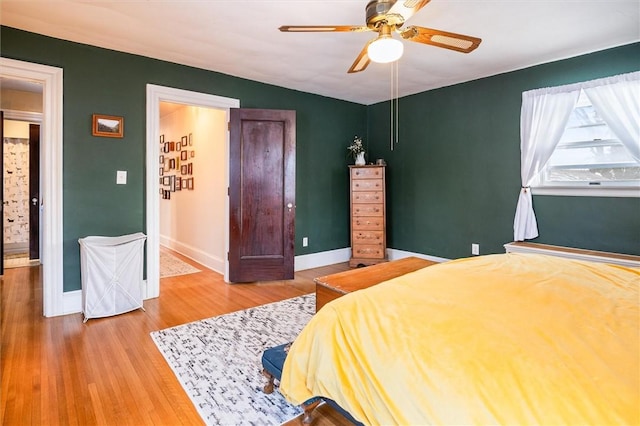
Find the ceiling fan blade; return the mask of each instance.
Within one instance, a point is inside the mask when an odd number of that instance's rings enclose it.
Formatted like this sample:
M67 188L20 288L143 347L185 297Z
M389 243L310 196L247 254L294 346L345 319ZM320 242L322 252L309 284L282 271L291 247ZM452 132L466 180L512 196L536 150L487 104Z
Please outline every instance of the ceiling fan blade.
M478 47L482 39L475 37L454 33L433 29L415 26L411 26L406 29L398 32L404 39L416 42L435 46L465 53L469 53Z
M398 0L389 10L388 14L397 14L402 16L405 22L410 18L428 3L431 0Z
M370 60L368 56L368 46L373 41L369 41L364 47L361 51L356 59L350 68L349 67L348 73L355 73L359 72L364 71L369 64Z
M371 31L368 27L364 26L282 26L278 28L282 32L360 32Z

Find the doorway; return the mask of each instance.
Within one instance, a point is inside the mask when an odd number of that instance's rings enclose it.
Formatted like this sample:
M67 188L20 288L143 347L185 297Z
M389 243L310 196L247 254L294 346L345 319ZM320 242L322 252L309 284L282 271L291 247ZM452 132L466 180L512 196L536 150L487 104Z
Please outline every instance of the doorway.
M226 222L223 208L227 195L227 164L226 136L228 131L227 110L164 102L160 102L160 131L159 178L160 214L159 218L160 245L187 257L212 270L224 275L225 239ZM175 273L176 261L160 256L161 276Z
M2 249L4 268L9 268L35 266L40 264L41 225L40 220L40 160L40 132L41 112L25 112L8 110L4 111L3 142L3 232ZM42 99L42 85L31 83L26 84L17 80L0 79L3 103L21 103L27 108L41 111ZM29 99L34 103L29 106Z
M0 57L0 78L14 79L42 84L43 95L40 157L41 155L41 198L47 201L41 206L42 218L42 269L43 291L43 314L47 317L79 312L81 308L81 299L75 294L65 294L63 286L63 260L62 157L63 69Z
M146 197L147 269L146 273L147 279L144 294L145 298L159 297L160 217L160 188L158 172L159 168L160 144L160 103L165 102L223 110L225 115L225 122L229 121L229 109L240 107L240 101L235 99L172 88L147 84L147 109L146 132L147 136L146 153ZM224 223L228 225L228 198L225 196L224 215L225 213ZM228 247L228 226L224 227L225 253ZM228 260L224 258L224 272L225 280L228 280ZM228 170L228 158L224 163L225 170ZM225 144L228 153L228 131Z

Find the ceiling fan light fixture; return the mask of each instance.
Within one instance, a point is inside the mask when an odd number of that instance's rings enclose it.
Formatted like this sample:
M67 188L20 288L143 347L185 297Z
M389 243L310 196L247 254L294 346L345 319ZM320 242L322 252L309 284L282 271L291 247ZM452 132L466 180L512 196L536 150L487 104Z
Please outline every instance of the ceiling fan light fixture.
M367 49L367 53L370 60L377 63L390 63L399 60L403 53L404 47L402 42L391 37L391 36L382 35L370 43Z

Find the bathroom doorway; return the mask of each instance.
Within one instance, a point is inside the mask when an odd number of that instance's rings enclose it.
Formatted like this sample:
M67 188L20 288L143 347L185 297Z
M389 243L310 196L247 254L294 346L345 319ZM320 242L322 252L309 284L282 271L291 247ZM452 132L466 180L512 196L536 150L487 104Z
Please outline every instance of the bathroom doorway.
M4 268L31 266L40 265L41 226L40 209L40 132L42 116L43 87L41 83L3 77L0 81L0 90L2 94L3 127L3 164L2 168L3 180L2 196L3 208L3 220L2 251Z

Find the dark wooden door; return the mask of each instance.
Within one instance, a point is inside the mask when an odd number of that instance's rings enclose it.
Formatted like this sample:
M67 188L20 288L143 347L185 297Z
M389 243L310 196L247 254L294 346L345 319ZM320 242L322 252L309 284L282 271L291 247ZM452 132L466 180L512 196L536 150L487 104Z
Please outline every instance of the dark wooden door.
M230 152L229 173L230 177L229 198L230 211L229 224L229 281L234 282L248 282L262 280L294 279L295 211L295 111L251 109L230 109Z
M40 212L40 198L39 194L40 186L40 163L39 159L40 145L40 125L36 124L29 124L29 198L29 257L31 259L39 259L39 234Z

